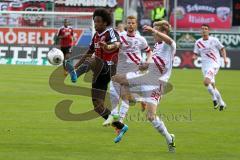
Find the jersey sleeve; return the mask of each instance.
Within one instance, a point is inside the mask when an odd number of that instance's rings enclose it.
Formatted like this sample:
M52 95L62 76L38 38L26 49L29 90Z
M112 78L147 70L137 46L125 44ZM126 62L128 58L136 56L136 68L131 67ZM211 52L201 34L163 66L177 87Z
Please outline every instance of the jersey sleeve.
M194 48L193 52L198 55L200 54L199 47L198 49L197 42L195 42Z
M111 27L109 30L109 40L107 42L109 43L120 42L120 38L118 33L116 33L118 32L113 29Z
M141 50L145 50L143 51L148 52L151 50L145 38L143 37L141 37Z
M220 49L224 48L223 44L219 41L220 40L216 38L215 41L216 46L218 50L222 50Z

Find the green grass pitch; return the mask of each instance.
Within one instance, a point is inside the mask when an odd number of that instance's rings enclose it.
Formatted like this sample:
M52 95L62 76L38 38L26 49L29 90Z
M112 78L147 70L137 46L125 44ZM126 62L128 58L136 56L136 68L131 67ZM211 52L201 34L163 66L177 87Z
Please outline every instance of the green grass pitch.
M211 99L206 89L202 84L202 76L200 70L174 69L170 80L174 87L174 90L165 96L162 101L158 110L161 114L170 133L174 133L176 137L177 152L173 154L167 152L167 147L164 138L158 133L154 129L151 124L144 119L144 113L141 113L139 106L134 106L130 108L129 116L126 122L129 126L129 130L122 140L119 144L114 144L115 134L112 127L106 128L101 126L103 119L99 118L93 120L82 122L75 122L63 121L57 118L54 111L56 103L64 99L70 99L75 100L71 109L72 113L79 113L92 109L91 99L85 97L61 94L53 90L49 87L48 80L51 73L56 67L36 66L20 66L0 65L0 159L5 160L110 160L179 160L240 160L240 129L239 125L240 119L240 87L239 83L240 77L240 71L236 71L220 70L216 78L218 88L227 104L228 108L222 112L213 109ZM75 85L84 85L80 81ZM69 79L65 82L70 84Z

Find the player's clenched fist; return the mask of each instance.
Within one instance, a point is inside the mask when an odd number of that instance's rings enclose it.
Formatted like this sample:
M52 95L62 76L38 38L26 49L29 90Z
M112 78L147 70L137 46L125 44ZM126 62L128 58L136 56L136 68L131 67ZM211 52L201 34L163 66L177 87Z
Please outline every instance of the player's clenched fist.
M146 32L153 32L155 30L150 26L144 25L143 27L143 31Z

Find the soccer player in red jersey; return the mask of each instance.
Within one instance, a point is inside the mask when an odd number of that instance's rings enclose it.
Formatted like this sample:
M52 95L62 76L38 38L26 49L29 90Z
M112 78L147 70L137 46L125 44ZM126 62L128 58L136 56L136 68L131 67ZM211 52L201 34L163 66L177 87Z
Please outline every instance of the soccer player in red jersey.
M108 108L104 107L104 102L108 85L110 81L112 76L116 74L116 69L120 44L120 39L118 33L111 27L112 19L110 14L107 10L103 9L96 9L93 15L93 18L96 32L93 37L89 48L80 61L75 65L76 73L78 77L82 74L85 73L91 69L93 71L92 88L92 102L94 106L94 110L106 120L111 113L111 112ZM114 122L113 124L116 128L120 130L119 134L122 135L128 130L128 126L123 124L120 122ZM93 57L93 52L95 54Z
M69 27L69 23L67 19L64 19L64 24L58 31L57 36L60 40L60 45L62 53L63 51L64 56L64 60L63 64L64 70L64 75L67 75L66 63L65 59L66 60L70 58L71 51L72 53L72 49L74 37L74 34L73 29L70 25Z

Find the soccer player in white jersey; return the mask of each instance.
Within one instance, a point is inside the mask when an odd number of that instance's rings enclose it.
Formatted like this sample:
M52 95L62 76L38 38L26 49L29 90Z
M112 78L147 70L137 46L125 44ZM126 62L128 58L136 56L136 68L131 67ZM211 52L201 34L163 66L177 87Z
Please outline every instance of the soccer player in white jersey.
M136 34L137 24L137 18L133 16L128 16L127 18L127 22L126 26L127 30L128 31L120 33L121 46L120 49L118 60L117 70L117 74L124 74L128 72L133 71L133 72L138 71L139 65L144 61L142 57L142 51L146 52L147 56L147 59L150 59L151 57L152 52L145 38L140 35L141 34ZM112 108L113 109L111 113L112 116L109 116L107 120L103 123L104 126L109 125L114 121L114 117L118 119L120 115L120 122L121 120L122 122L126 115L129 108L129 100L128 100L123 97L121 98L123 99L119 110L118 106L120 98L120 91L123 91L124 88L121 88L121 87L118 83L110 82L110 97Z
M223 57L225 65L227 64L226 53L226 51L224 47L220 41L216 38L211 36L209 36L209 26L205 24L204 23L201 27L202 38L198 39L195 43L194 50L195 55L194 58L195 60L197 58L196 54L197 55L201 56L202 64L202 71L204 78L203 84L207 87L209 93L211 94L214 106L214 109L217 109L219 105L219 110L222 111L226 106L226 105L222 98L220 93L216 87L215 82L215 75L217 74L221 64L219 51Z
M171 74L172 67L175 51L176 53L176 44L168 35L170 31L171 26L167 21L163 20L154 23L154 28L148 26L144 26L144 30L153 33L156 43L153 50L153 54L150 63L145 63L139 67L141 71L137 72L130 72L124 75L117 74L111 78L112 80L122 85L130 87L130 95L132 92L131 88L135 88L137 86L142 86L142 92L143 98L146 104L147 115L148 119L160 134L162 134L165 138L170 152L175 152L175 136L169 133L164 123L161 119L156 113L159 102L164 92L164 89L166 86ZM148 72L142 72L142 71L148 67Z

